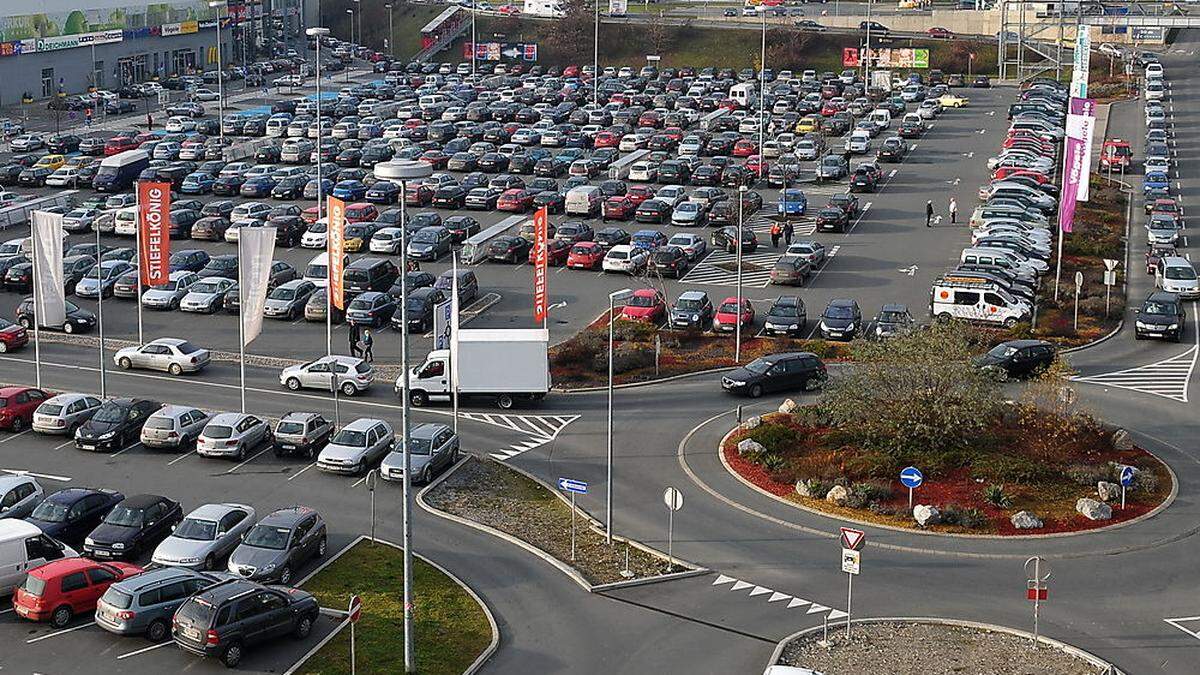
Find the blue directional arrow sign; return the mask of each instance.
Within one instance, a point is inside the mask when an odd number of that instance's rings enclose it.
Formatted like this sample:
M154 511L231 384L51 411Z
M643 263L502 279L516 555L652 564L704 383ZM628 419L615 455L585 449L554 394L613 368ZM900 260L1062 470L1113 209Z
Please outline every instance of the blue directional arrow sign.
M1119 480L1121 485L1126 487L1130 485L1134 479L1135 471L1134 467L1130 466L1124 466L1121 471Z
M558 486L562 491L578 494L587 494L588 490L588 485L586 482L567 478L560 478L558 480Z
M900 474L900 479L903 485L910 489L914 489L920 487L924 480L922 472L917 467L909 466L902 470Z

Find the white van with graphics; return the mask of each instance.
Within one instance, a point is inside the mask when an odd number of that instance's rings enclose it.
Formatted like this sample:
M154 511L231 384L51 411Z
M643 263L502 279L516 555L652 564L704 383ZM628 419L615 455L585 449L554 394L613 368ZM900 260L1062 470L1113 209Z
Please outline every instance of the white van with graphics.
M930 307L931 316L940 321L957 319L1003 325L1010 327L1021 321L1028 321L1032 316L1032 306L1016 298L998 285L969 277L959 277L949 274L935 280L931 290Z

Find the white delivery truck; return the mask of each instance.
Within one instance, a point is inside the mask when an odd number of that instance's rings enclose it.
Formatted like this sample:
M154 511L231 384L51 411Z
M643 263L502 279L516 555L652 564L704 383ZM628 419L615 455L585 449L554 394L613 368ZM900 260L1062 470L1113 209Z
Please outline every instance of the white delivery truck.
M509 409L519 401L539 401L550 391L550 377L548 355L548 331L544 329L484 329L466 330L459 328L456 363L451 363L451 350L443 349L430 352L425 361L410 371L409 398L412 405L419 407L433 401L449 401L453 379L457 381L457 392L460 398L491 398L501 409ZM397 379L394 389L398 396L403 395L402 376Z

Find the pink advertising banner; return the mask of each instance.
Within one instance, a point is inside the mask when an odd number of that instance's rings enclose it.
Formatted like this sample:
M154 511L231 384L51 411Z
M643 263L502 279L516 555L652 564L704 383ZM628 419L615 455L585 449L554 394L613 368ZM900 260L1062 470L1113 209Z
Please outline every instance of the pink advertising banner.
M1076 203L1082 185L1088 180L1091 131L1095 116L1095 101L1091 99L1071 98L1067 121L1064 148L1063 182L1059 206L1059 225L1062 233L1071 233Z

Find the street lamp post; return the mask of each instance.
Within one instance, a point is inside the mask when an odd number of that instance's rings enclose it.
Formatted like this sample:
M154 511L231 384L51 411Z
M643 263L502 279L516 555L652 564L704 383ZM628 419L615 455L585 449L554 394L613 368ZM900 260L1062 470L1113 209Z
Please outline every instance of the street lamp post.
M737 282L737 315L735 321L735 364L740 364L740 352L742 335L742 317L743 313L742 302L743 264L742 258L743 246L743 230L744 226L743 215L744 200L747 189L746 185L740 185L738 195L739 199L738 210L738 224L736 252Z
M761 8L762 23L761 44L759 73L760 85L760 103L758 112L759 142L758 152L759 156L758 169L758 180L762 181L763 175L764 155L763 146L765 138L764 122L765 106L765 69L766 27L766 9L765 4Z
M390 56L394 59L394 14L393 9L394 7L392 3L385 3L384 6L388 11L389 25L389 30L387 44Z
M408 258L405 196L408 181L429 177L433 173L431 164L416 160L392 160L375 165L374 172L378 179L400 183L401 270L401 294L400 303L402 339L401 343L402 395L402 444L404 469L403 488L403 517L404 585L403 596L404 618L404 643L405 673L416 672L413 636L412 613L412 534L411 521L412 505L410 436L409 355L408 295L409 287L406 279Z
M223 154L225 145L225 140L223 124L224 118L224 100L223 69L221 35L221 15L220 8L226 7L226 0L210 0L207 5L211 8L218 9L216 30L217 42L217 69L218 91L218 118L219 140Z
M633 292L628 288L609 293L609 343L608 366L608 387L607 394L608 404L607 427L607 468L606 491L606 538L608 545L612 544L613 502L613 409L614 369L613 365L615 309L617 303L623 303L631 297Z
M306 30L306 35L315 38L316 48L316 65L315 69L316 77L316 115L317 135L316 139L317 193L317 215L319 221L323 216L323 212L325 207L323 189L322 156L322 116L321 67L320 52L322 39L331 32L327 27L311 27ZM327 285L326 294L326 320L327 356L332 356L332 288ZM327 260L327 265L331 265L333 261Z
M354 18L355 10L351 8L347 8L346 12L350 17L350 42L355 45L354 40Z
M599 14L600 0L595 0L594 44L594 60L593 83L593 105L598 106L598 80L599 76L598 57L599 27Z

